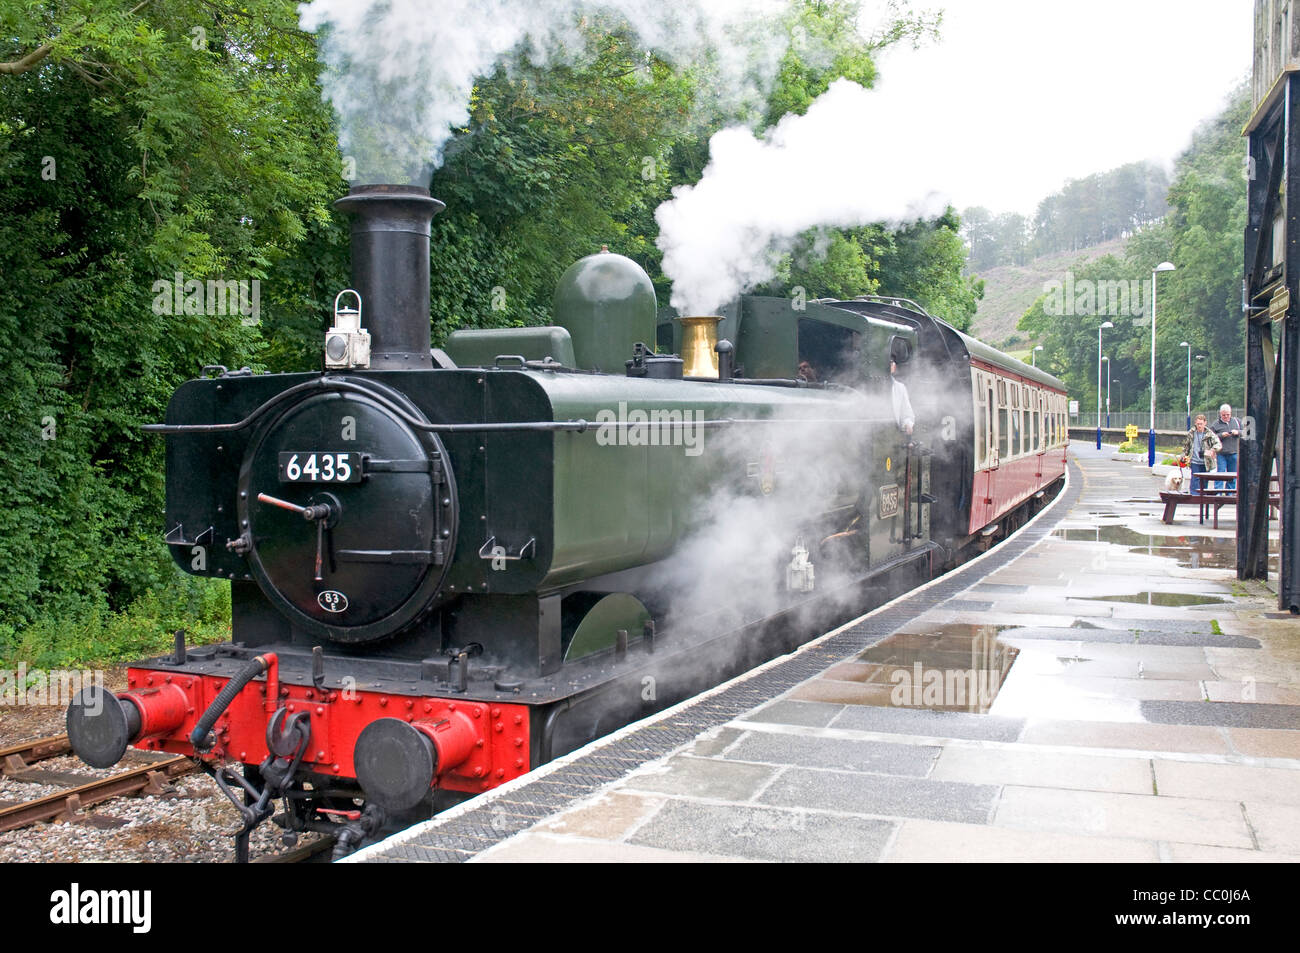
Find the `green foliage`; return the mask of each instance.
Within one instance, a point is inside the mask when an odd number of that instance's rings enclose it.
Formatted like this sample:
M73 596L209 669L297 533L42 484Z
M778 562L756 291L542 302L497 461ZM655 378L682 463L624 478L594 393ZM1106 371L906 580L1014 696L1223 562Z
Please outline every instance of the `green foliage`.
M1144 314L1117 313L1136 310L1132 281L1141 281L1141 273L1111 254L1091 261L1080 261L1068 270L1072 280L1060 280L1061 291L1042 294L1016 326L1044 346L1036 365L1063 379L1071 396L1080 400L1081 411L1097 411L1099 383L1102 402L1106 393L1105 366L1099 376L1099 356L1107 356L1113 368L1110 377L1121 380L1126 403L1133 406L1133 397L1141 388L1141 354L1150 352L1145 343L1150 327ZM1098 328L1109 320L1115 327L1102 331L1102 354L1098 354ZM1111 307L1112 287L1118 308ZM1104 288L1102 296L1095 292Z
M1168 210L1166 195L1170 185L1163 169L1152 163L1132 163L1070 182L1040 203L1032 222L1015 213L994 214L984 207L967 208L962 214L962 233L970 251L970 271L979 272L1003 265L1025 265L1032 257L1062 251L1075 251L1132 234L1161 220Z
M130 12L81 1L6 11L4 35L17 43L0 57L12 61L53 35L52 51L29 70L0 77L0 270L6 276L6 294L0 298L0 333L13 345L0 400L7 426L0 433L0 480L12 495L0 514L0 565L6 566L6 586L0 589L0 622L19 627L41 618L70 618L121 610L172 575L160 538L162 446L139 432L139 424L160 418L173 388L205 363L257 364L283 313L300 310L308 286L285 283L278 266L296 256L309 229L329 222L327 200L338 191L337 162L318 143L329 138L328 117L315 89L315 49L295 28L292 8L266 0L231 12L203 2L140 5ZM260 327L245 323L240 315L155 314L153 284L181 271L186 279L264 280Z
M951 208L935 220L920 220L891 229L881 224L853 228L814 230L802 236L772 282L757 290L762 294L785 295L796 286L803 287L808 297L850 298L861 294L877 294L911 299L960 330L967 331L983 291L983 280L966 277L962 272L967 253L957 231L961 222Z
M1128 258L1147 267L1165 259L1176 264L1177 271L1160 275L1157 308L1157 381L1176 380L1180 363L1185 371L1185 350L1178 346L1184 339L1193 345L1193 353L1207 355L1204 364L1193 364L1193 413L1197 407L1215 409L1224 401L1240 407L1244 401L1244 316L1241 311L1242 243L1245 224L1246 193L1240 133L1250 114L1249 92L1244 88L1236 91L1222 113L1198 129L1187 152L1180 158L1169 194L1171 212L1163 228L1137 236L1127 250ZM1166 405L1159 386L1156 392L1162 406ZM1176 399L1170 410L1182 406Z
M145 592L121 611L111 611L98 604L56 617L50 615L22 628L0 624L0 664L11 666L22 660L42 669L104 664L160 654L171 649L176 629L184 629L191 645L229 640L231 627L228 583L183 575L176 569L167 583Z
M1090 281L1098 291L1092 304L1077 295L1073 307L1062 308L1066 295L1046 293L1021 317L1018 328L1045 346L1038 363L1063 379L1085 412L1097 409L1097 330L1108 319L1116 326L1103 332L1103 351L1128 407L1149 405L1151 274L1158 262L1173 261L1177 270L1158 275L1156 310L1156 410L1183 411L1187 400L1189 344L1192 360L1190 370L1191 410L1215 410L1224 401L1240 407L1244 399L1242 370L1244 326L1240 307L1241 245L1245 219L1245 193L1239 135L1250 108L1246 90L1236 91L1224 111L1197 131L1188 150L1179 158L1168 194L1169 212L1163 221L1144 227L1128 240L1123 257L1106 256L1068 268L1075 289ZM1120 283L1131 292L1127 307L1100 292L1106 283ZM1100 386L1105 399L1104 367Z
M920 221L904 226L889 236L889 241L880 257L881 280L880 295L895 295L915 300L933 314L947 321L959 330L967 331L983 292L983 280L964 277L961 266L965 258L965 248L958 233L961 220L950 206L942 217L932 221Z

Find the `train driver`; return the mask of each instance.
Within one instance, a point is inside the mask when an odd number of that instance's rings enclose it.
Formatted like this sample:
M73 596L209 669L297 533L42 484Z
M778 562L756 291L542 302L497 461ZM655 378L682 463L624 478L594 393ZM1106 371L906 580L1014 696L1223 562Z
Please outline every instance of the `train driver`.
M912 435L915 423L915 417L906 386L897 376L899 359L906 360L907 345L905 341L895 338L891 345L891 359L890 363L892 408L898 427L910 437Z

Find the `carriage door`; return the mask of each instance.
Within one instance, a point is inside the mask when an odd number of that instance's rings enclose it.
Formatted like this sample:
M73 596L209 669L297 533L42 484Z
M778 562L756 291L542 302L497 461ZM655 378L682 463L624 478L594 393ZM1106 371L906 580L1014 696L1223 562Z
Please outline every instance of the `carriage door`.
M1037 477L1040 482L1043 475L1043 460L1047 451L1046 426L1046 394L1042 390L1033 389L1034 422L1033 426L1034 448L1036 452Z

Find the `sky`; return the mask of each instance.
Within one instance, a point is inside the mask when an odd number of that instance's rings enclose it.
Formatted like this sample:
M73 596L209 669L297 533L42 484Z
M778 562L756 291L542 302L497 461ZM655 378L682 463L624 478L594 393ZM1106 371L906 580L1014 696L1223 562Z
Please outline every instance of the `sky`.
M943 9L941 39L914 51L909 46L889 51L879 57L878 110L864 119L880 131L882 146L912 148L937 192L959 210L974 205L1031 215L1040 200L1071 180L1145 158L1171 165L1199 123L1219 112L1231 90L1248 78L1252 58L1253 0L912 0L912 9Z

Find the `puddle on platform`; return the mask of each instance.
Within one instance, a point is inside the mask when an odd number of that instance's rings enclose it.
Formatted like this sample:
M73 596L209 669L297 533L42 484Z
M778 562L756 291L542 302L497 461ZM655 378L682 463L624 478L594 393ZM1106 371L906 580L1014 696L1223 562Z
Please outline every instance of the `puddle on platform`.
M998 632L1018 626L962 624L953 623L925 633L899 633L866 650L854 660L834 666L796 693L796 697L850 704L987 714L1019 651L997 640Z
M1092 600L1130 603L1169 607L1216 604L1229 602L1229 598L1192 593L1180 593L1145 591L1134 594L1079 597L1072 598L1086 598Z
M1235 539L1206 541L1189 538L1184 541L1188 545L1155 545L1130 548L1129 553L1175 558L1182 567L1191 568L1235 569L1237 563ZM1269 572L1277 572L1279 568L1279 556L1271 555L1268 561Z
M1236 537L1153 535L1138 532L1123 526L1102 526L1093 528L1060 529L1053 531L1052 536L1070 541L1103 542L1130 547L1128 553L1158 556L1176 559L1183 568L1236 569ZM1269 558L1269 570L1275 573L1279 567L1279 558L1276 552L1277 540L1270 540L1271 546L1275 551Z

